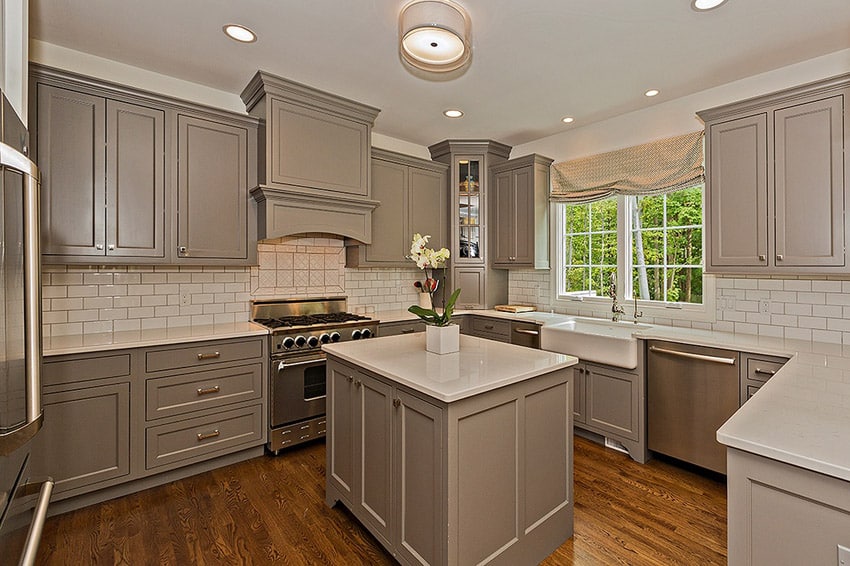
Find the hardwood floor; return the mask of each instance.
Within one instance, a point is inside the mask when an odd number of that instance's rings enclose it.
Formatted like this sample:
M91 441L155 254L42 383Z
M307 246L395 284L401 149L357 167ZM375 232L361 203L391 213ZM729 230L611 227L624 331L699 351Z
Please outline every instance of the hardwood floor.
M363 528L340 506L330 509L324 504L325 444L316 443L289 451L278 458L261 457L48 519L45 527L38 560L41 565L134 565L147 564L174 565L264 564L305 565L389 565L395 562ZM542 563L547 566L618 564L640 565L701 564L726 564L726 506L725 483L657 460L641 466L624 455L576 436L575 449L575 536Z

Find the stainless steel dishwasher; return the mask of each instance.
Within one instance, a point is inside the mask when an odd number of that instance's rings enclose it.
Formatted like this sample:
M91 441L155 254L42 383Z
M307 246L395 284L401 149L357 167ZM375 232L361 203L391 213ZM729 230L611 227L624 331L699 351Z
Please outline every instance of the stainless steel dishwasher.
M652 340L648 342L647 369L647 442L650 450L721 473L726 473L726 449L716 439L716 430L739 408L739 385L738 352L728 350Z

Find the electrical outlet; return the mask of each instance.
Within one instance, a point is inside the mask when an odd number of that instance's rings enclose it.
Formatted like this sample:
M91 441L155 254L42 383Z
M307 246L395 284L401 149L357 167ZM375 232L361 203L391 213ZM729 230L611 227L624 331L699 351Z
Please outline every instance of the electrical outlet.
M190 293L186 292L182 292L181 294L180 292L180 302L181 306L187 306L191 305L191 297Z
M759 301L759 311L760 313L769 314L770 310L770 302L766 300L763 300Z

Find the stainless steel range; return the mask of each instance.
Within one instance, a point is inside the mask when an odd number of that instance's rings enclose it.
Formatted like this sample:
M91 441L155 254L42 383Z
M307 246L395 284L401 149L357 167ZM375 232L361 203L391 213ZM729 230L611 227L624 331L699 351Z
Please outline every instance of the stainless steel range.
M378 321L367 317L346 312L346 297L332 298L258 300L252 301L252 321L270 328L270 404L268 450L277 454L281 449L324 436L326 432L325 407L326 392L325 355L321 349L322 344L352 340L369 339L377 334Z

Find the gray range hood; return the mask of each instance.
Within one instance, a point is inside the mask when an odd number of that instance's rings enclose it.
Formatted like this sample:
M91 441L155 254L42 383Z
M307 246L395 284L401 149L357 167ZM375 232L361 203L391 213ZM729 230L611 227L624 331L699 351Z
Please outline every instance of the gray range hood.
M258 238L265 239L310 232L330 233L371 244L371 211L381 203L371 199L371 131L378 109L263 72L259 70L241 94L249 113L261 120L259 145L258 186L250 192L258 204Z

